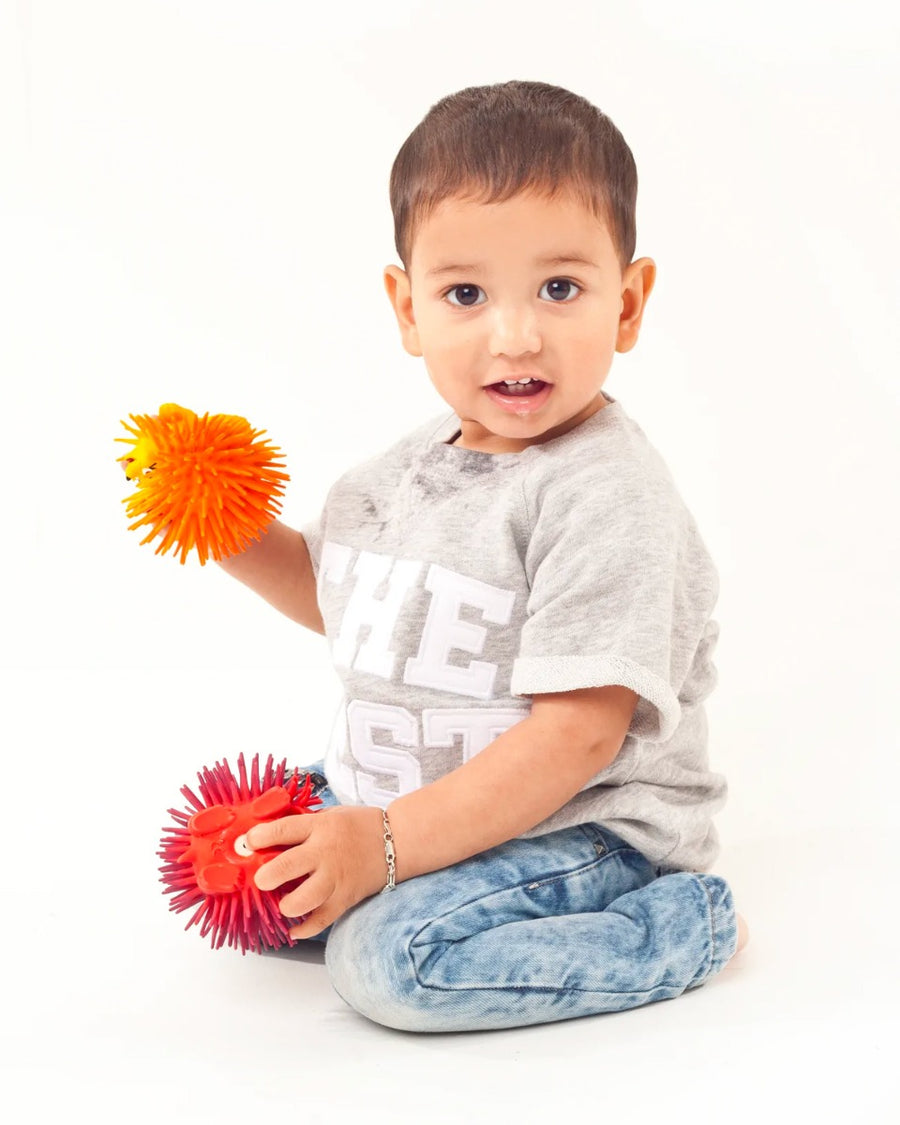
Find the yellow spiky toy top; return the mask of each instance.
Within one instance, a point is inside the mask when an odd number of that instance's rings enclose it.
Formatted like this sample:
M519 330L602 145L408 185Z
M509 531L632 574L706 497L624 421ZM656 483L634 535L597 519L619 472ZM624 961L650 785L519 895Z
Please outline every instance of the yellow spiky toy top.
M125 467L126 475L136 486L136 491L124 500L131 530L149 528L142 545L158 538L157 555L174 547L182 565L193 548L204 566L209 556L217 561L242 551L277 516L288 475L283 470L280 450L260 438L266 431L253 429L243 417L221 414L198 414L172 403L162 405L157 415L128 415L134 425L121 422L133 437L115 439L133 446L129 453L118 459Z

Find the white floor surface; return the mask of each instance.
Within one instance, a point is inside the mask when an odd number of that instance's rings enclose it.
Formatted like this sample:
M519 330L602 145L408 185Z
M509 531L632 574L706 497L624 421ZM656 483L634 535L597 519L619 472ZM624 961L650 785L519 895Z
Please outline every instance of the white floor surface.
M8 675L6 708L23 737L20 763L7 759L8 893L6 909L2 1087L14 1121L170 1122L176 1125L235 1125L259 1121L391 1123L608 1121L627 1122L782 1122L895 1121L899 1104L896 1060L898 998L894 918L884 913L884 901L897 879L877 828L822 829L727 840L715 870L729 878L752 931L751 944L715 980L688 995L639 1010L518 1030L472 1034L421 1036L387 1030L353 1013L331 989L319 950L244 957L228 949L215 952L167 908L159 886L155 851L169 805L183 806L177 792L199 769L230 747L196 747L204 718L184 712L163 727L150 717L175 673L105 674L62 671Z

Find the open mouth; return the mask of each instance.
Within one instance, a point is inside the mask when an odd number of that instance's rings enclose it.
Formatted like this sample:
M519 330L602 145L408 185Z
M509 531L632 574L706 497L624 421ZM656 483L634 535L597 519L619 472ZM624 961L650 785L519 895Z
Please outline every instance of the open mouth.
M485 387L484 391L495 406L508 413L523 417L537 413L543 409L553 390L553 384L534 378L511 381L503 380Z
M510 381L500 381L490 385L490 388L499 394L513 398L518 398L536 395L549 385L545 382L534 378L529 378L524 380Z

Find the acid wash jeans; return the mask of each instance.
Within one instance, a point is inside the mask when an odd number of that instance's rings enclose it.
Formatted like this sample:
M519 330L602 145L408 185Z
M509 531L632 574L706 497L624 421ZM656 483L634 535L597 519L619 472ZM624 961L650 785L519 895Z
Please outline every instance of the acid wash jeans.
M325 961L334 989L350 1006L371 1020L393 1028L426 1033L509 1028L631 1008L674 997L703 984L720 971L736 951L738 925L729 884L716 875L664 871L610 830L594 822L528 839L517 838L450 867L398 884L395 890L363 900L318 937L326 942ZM337 804L317 763L310 768L323 808Z

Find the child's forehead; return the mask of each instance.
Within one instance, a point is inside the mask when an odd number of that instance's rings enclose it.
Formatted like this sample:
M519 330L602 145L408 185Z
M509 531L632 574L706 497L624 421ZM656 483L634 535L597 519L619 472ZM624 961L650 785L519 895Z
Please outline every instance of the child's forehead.
M433 271L435 258L442 258L452 249L454 262L470 261L475 254L479 259L489 255L492 248L514 247L533 257L536 262L547 265L562 264L562 260L576 260L582 253L614 250L608 224L587 201L571 192L552 195L536 192L522 192L505 199L489 200L471 195L454 195L442 200L420 219L413 238L412 257L424 268Z

